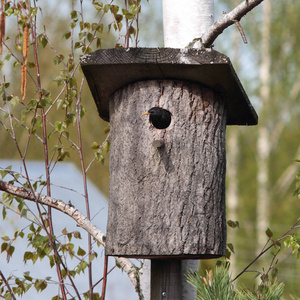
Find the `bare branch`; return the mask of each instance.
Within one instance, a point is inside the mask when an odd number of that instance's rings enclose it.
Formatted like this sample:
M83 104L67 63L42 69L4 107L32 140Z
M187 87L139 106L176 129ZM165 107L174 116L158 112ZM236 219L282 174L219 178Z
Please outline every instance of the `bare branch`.
M211 46L217 37L228 27L238 21L255 7L259 5L264 0L245 0L230 12L228 13L223 13L215 23L209 28L207 32L203 34L201 38L196 40L201 40L202 44L203 47L207 48L211 47Z
M10 294L11 298L11 299L16 300L15 296L8 282L1 271L0 269L0 275L1 279L5 284Z
M105 237L103 233L95 226L80 212L72 205L67 204L62 201L45 195L41 195L37 192L33 194L30 190L23 189L10 184L4 181L0 180L0 190L6 192L10 194L30 201L37 202L44 205L54 208L68 215L76 221L78 225L84 229L89 233L101 244L105 247Z
M247 44L247 39L246 37L243 29L239 22L239 21L236 20L234 21L240 33L244 43Z

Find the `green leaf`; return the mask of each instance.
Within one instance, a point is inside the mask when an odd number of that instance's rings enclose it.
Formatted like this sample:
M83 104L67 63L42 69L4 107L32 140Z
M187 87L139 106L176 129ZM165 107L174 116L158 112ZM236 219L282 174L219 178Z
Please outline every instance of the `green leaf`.
M3 221L5 219L7 214L5 206L3 206L2 213Z
M21 217L25 217L26 219L28 211L27 209L23 209L21 212L21 216L20 214Z
M15 50L18 52L21 52L22 50L22 46L20 44L16 44L15 46Z
M101 150L100 153L97 153L96 156L97 161L102 163L103 165L105 160L105 159L103 155L103 153Z
M93 34L89 32L88 34L87 32L87 39L90 43L92 41L94 36L93 35Z
M268 237L271 238L273 236L273 232L268 228L265 232Z
M239 222L237 221L228 220L227 223L228 226L232 228L239 228Z
M41 38L41 43L44 49L47 45L48 43L48 41L43 35Z
M75 231L74 234L74 238L78 239L82 239L81 236L80 232L79 231Z
M123 9L122 10L123 15L127 18L125 19L131 20L129 19L133 19L134 15L135 14L133 14L127 10Z
M47 286L47 285L46 281L38 279L37 279L34 285L37 291L43 291Z
M80 274L82 271L84 274L84 271L88 265L89 264L85 261L81 261L76 267L75 270L77 274Z
M8 246L8 244L6 243L2 243L1 248L1 253L7 250Z
M132 6L131 4L129 8L132 12L132 13L136 15L136 14L140 12L141 8L141 6L134 4Z
M38 7L31 7L30 10L31 17L34 18L36 15L38 11Z
M24 272L23 275L25 279L31 282L32 282L32 278L29 274L31 273L28 271L26 272Z
M76 19L77 17L77 11L76 10L72 10L70 13L72 19Z
M119 6L115 5L112 5L111 7L111 11L112 11L115 16L119 10Z
M36 232L36 230L33 223L32 222L29 228L32 232Z
M92 253L94 254L89 255L89 263L91 263L95 258L96 256L97 258L97 254L96 253Z
M36 66L34 62L28 62L27 64L28 68L35 68Z
M104 12L106 13L110 10L111 6L110 4L106 4L104 7Z
M81 256L85 256L86 255L86 251L84 250L80 247L79 246L77 253L77 255Z
M71 36L71 31L66 31L68 32L64 33L63 37L66 39L69 39Z
M5 236L1 238L3 239L1 240L6 241L10 241L10 238L7 236Z
M79 42L75 42L74 47L74 49L77 49L83 47L83 45Z
M66 128L66 127L63 122L59 121L56 121L54 125L55 130L59 132L63 132Z
M93 150L98 149L100 148L100 146L97 142L93 142L91 146L91 149L95 149Z
M108 140L103 146L104 152L105 150L107 154L108 153L110 149L110 141Z
M19 103L20 101L18 96L15 96L9 101L10 105L11 103L13 107L16 107Z
M234 251L234 247L232 243L228 243L227 246L229 248L231 252L236 253Z
M10 246L7 251L7 253L9 257L12 256L15 250L15 247L14 246Z
M93 0L93 4L98 13L103 9L103 3L101 2L97 2Z
M23 208L25 205L24 201L22 201L18 206L19 213L20 212L22 212Z

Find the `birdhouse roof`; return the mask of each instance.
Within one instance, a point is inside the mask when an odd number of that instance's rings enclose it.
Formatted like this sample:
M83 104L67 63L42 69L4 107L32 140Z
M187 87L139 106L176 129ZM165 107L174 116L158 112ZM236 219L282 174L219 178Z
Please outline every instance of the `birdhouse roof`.
M102 119L109 121L109 101L110 97L114 92L122 87L135 82L143 80L183 80L193 82L197 82L214 89L222 95L227 107L227 125L256 125L258 121L258 117L228 57L221 53L210 49L185 49L163 48L117 48L115 49L101 49L82 57L81 62L81 66L86 78L98 109L99 114Z

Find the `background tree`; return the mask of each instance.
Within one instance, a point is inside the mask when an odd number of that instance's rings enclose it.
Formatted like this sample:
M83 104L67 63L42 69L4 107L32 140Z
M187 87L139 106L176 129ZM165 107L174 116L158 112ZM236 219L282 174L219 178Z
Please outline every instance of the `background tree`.
M299 142L296 136L299 123L298 57L294 57L293 50L299 40L298 32L294 32L295 20L298 16L296 3L290 3L289 7L284 3L279 3L272 1L264 1L259 9L250 12L251 22L241 22L249 43L245 46L240 39L237 46L235 42L226 43L219 39L218 47L231 58L238 57L232 60L241 77L247 92L259 115L259 125L252 128L228 128L228 176L227 203L237 198L233 210L240 223L240 230L234 230L233 235L237 235L237 242L233 242L236 252L234 256L237 261L237 265L245 264L251 254L260 252L266 241L265 231L269 226L277 237L282 233L282 224L292 224L299 216L299 202L293 197L294 181L298 166L292 159L299 157ZM279 254L278 273L279 280L283 280L286 285L285 290L297 294L297 288L295 284L297 280L297 264L293 264L292 257L286 254ZM237 4L233 1L221 1L224 6L221 10L228 11ZM271 257L261 258L259 265L253 267L253 271L267 265ZM223 34L222 39L232 40L235 29L231 28ZM280 26L280 20L282 15L290 16L284 26ZM245 284L254 274L250 274L239 279ZM229 243L231 240L231 230L229 230ZM237 165L237 171L230 170ZM232 184L235 196L232 196Z

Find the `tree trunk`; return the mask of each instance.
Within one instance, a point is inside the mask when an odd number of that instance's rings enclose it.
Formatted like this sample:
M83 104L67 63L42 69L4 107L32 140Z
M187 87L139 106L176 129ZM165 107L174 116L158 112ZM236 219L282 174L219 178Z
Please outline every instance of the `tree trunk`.
M270 203L271 199L269 189L269 176L268 172L269 160L271 150L270 133L266 123L262 123L258 129L257 152L257 186L258 188L257 195L257 247L256 251L258 255L266 243L266 237L265 232L269 224L270 213L269 215L270 207ZM269 44L271 16L271 1L264 1L263 6L263 13L264 19L262 30L262 59L260 74L261 87L260 90L260 96L264 106L264 111L267 111L270 98L270 55Z
M186 3L181 0L163 0L163 15L164 37L164 46L174 48L185 48L193 39L198 38L213 24L214 18L214 0L190 0ZM199 43L195 43L195 47L200 47Z
M110 196L106 254L111 255L145 258L215 258L225 254L226 246L225 197L225 170L226 166L225 143L226 116L225 103L219 95L210 89L197 84L180 81L143 81L126 86L115 93L110 103L111 141L110 182ZM156 129L150 124L147 117L140 114L155 106L163 107L172 113L172 124L166 129Z
M228 160L227 169L227 191L226 195L227 209L227 219L235 221L239 220L238 219L238 213L237 215L239 195L238 190L238 159L239 155L238 136L238 132L237 128L230 128L230 133L227 139L227 162ZM234 229L229 230L228 239L230 243L232 243L235 247L237 244L237 231ZM231 271L235 275L237 271L236 260L236 256L237 255L233 254L230 259L230 263Z

